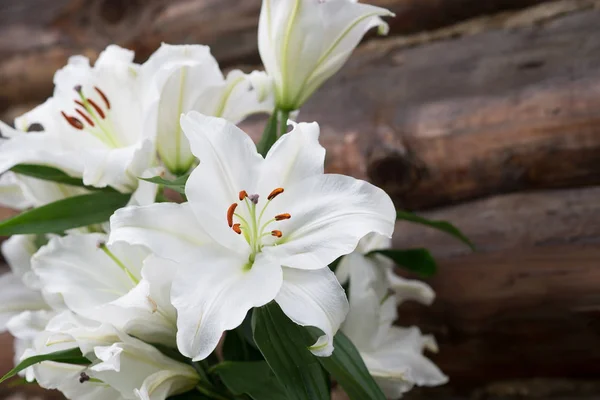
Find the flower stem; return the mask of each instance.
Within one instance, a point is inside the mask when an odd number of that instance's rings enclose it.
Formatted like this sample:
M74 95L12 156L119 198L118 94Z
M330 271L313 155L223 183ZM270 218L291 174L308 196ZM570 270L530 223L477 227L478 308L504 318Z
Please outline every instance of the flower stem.
M290 112L286 110L282 110L280 111L279 112L280 116L279 121L279 131L278 138L287 133L287 123L289 116Z
M268 151L277 139L278 135L278 119L279 111L276 107L273 111L266 125L260 140L257 145L257 149L260 154L264 157Z
M232 400L228 397L226 397L218 393L217 393L210 389L197 384L196 388L199 392L213 399L220 400Z

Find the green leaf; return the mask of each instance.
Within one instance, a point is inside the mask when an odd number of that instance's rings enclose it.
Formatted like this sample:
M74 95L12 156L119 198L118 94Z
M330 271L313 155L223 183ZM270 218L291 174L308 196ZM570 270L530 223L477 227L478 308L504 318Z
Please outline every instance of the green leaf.
M264 157L272 146L277 140L278 136L278 116L279 112L276 108L271 115L266 125L259 142L257 145L257 149L260 154Z
M420 248L418 249L409 249L405 250L391 249L384 249L374 250L368 253L367 256L377 254L383 255L395 262L398 266L403 267L424 277L429 277L435 274L437 270L437 265L435 260L427 249Z
M165 187L175 191L181 194L185 195L185 186L189 175L184 175L173 180L167 180L159 176L157 176L150 178L138 178L140 179L149 182L161 185Z
M328 400L330 396L327 385L328 378L316 357L307 348L314 343L310 334L303 328L292 322L274 301L262 307L254 309L252 323L254 339L269 366L284 389L288 400Z
M335 379L342 387L351 400L361 400L365 399L374 400L386 400L385 396L367 369L359 353L351 341L340 331L334 336L334 351L331 357L318 357L318 359L324 367ZM313 339L315 340L321 335L313 333Z
M473 250L475 250L475 246L460 230L450 223L445 221L441 221L429 220L425 218L421 217L409 212L403 211L397 211L397 220L403 220L420 224L439 230L453 236L463 242Z
M230 362L226 361L216 366L213 370L221 379L227 388L236 396L246 394L254 400L287 400L284 388L281 386L265 361L245 362Z
M106 222L114 211L126 205L131 195L114 192L96 192L68 198L27 211L9 219L0 222L0 235L27 234L41 234L62 232L66 230L98 223Z
M258 361L263 359L261 353L247 341L240 327L231 331L227 331L223 345L223 356L226 361Z
M81 178L72 177L60 170L55 168L41 165L25 164L20 164L11 168L11 171L23 175L43 180L75 186L85 187Z
M167 400L212 400L212 398L204 395L200 393L196 390L194 390L181 394L173 396L167 398Z
M0 380L1 383L16 375L21 371L33 365L46 361L53 361L63 363L81 365L88 365L92 362L83 356L79 348L74 349L71 349L59 351L52 353L33 356L22 361L5 375Z
M19 164L10 169L11 171L16 173L22 175L42 180L49 181L74 186L86 188L88 190L93 191L116 192L116 190L110 187L99 188L85 185L81 178L72 177L60 170L55 168L42 165L24 164Z

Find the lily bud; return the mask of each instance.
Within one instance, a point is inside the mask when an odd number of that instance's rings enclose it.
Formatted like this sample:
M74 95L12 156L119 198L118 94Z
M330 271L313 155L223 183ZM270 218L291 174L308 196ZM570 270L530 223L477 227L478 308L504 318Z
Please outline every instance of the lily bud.
M387 9L359 3L355 0L263 0L260 18L258 39L260 55L267 72L274 81L277 107L282 110L292 111L299 109L315 90L340 69L368 30L377 26L381 34L387 33L387 24L379 17L395 15Z

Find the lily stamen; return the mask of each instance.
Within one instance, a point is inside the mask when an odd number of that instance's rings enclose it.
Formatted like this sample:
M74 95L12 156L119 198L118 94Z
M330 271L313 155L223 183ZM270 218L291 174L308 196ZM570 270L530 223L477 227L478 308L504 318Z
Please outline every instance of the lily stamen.
M107 109L110 110L111 106L108 97L104 94L105 93L98 88L99 87L94 86L94 88L103 100L105 104Z
M280 194L284 192L284 189L282 188L276 188L269 194L267 198L269 201L273 199Z
M291 215L288 213L284 213L275 216L275 221L277 221L286 220L291 218Z
M234 213L238 205L237 203L234 203L228 208L227 213L227 219L228 225L229 227L233 227L233 219Z
M275 237L280 238L282 237L282 232L278 230L273 230L272 232L271 230L271 235Z
M81 117L85 119L85 120L90 126L94 127L95 125L93 121L79 109L75 109L75 110Z
M80 120L75 117L71 116L68 116L65 112L61 111L62 115L69 124L76 129L80 130L84 130L84 125Z
M233 231L237 233L237 234L241 234L242 233L241 228L239 223L237 223L232 226Z
M246 191L244 190L243 190L239 192L239 200L241 201L245 199L245 198L249 196L248 195Z

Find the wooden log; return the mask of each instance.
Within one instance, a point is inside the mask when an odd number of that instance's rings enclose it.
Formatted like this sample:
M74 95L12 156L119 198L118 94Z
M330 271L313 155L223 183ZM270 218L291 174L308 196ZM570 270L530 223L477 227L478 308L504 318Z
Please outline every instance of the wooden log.
M547 21L543 6L507 18L502 26L511 27L410 47L400 38L371 42L355 53L346 67L323 87L302 109L301 119L321 121L323 142L329 150L329 169L370 178L392 195L398 206L411 209L426 209L490 195L528 189L574 187L600 183L600 122L597 111L600 106L600 12L596 9L579 12ZM539 23L516 26L516 22L528 18Z
M52 73L66 62L69 55L82 53L94 58L107 44L114 43L135 49L141 62L163 42L178 43L201 43L210 45L215 55L224 66L238 63L259 62L257 47L257 25L261 2L257 0L149 0L4 0L0 6L0 81L2 85L0 96L0 112L12 105L42 100L51 93ZM479 15L510 9L521 8L548 0L418 0L371 0L372 4L390 8L398 17L390 21L392 34L405 34L436 28Z
M489 381L546 377L558 377L580 379L597 377L600 371L600 271L597 264L600 257L600 207L598 203L600 187L524 194L511 194L427 213L427 217L450 220L465 231L478 246L478 251L470 254L454 249L462 249L458 243L413 224L398 223L394 242L396 247L429 247L437 254L440 269L435 277L428 280L437 293L437 299L431 307L408 303L399 306L400 325L417 324L424 330L435 334L440 346L440 354L431 356L452 379L452 388L472 389Z
M566 0L540 5L520 12L480 19L426 34L375 41L358 50L345 68L316 94L302 110L301 119L321 121L323 129L322 141L329 150L328 169L370 179L393 195L398 206L411 209L424 209L505 192L535 188L583 186L600 183L600 138L596 110L600 108L600 34L599 0ZM36 52L32 51L0 63L0 77L11 83L3 87L5 99L27 100L29 82L50 82L49 75L42 79L43 71ZM164 15L178 15L187 3L182 0L161 9ZM153 13L154 2L150 2L137 17L143 27ZM56 47L44 62L48 65L72 47ZM219 6L199 1L209 15L218 15ZM85 42L86 30L69 32ZM130 32L135 37L136 24L132 22ZM144 50L141 43L131 42L132 46ZM24 69L24 60L35 66ZM20 79L7 79L19 73Z

